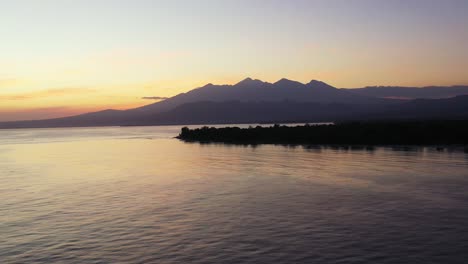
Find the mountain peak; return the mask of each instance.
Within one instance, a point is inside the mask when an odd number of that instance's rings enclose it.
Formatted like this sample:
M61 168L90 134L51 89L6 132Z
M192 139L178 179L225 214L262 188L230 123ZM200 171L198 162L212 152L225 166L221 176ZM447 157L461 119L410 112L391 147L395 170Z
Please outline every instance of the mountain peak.
M311 84L327 84L323 82L318 80L312 80L308 83Z
M281 79L274 83L274 85L287 86L303 86L303 84L299 82L291 80L284 78Z
M335 87L331 86L324 82L316 80L311 80L307 85L307 86L315 88L333 88Z
M256 79L253 79L249 77L247 77L247 78L241 81L234 86L253 85L264 84L264 82L260 80Z

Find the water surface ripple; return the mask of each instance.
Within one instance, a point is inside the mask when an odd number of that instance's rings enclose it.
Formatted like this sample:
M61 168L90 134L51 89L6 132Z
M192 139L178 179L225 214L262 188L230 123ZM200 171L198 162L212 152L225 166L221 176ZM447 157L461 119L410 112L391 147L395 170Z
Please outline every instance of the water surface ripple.
M181 127L114 127L108 128L0 130L0 263L466 263L468 257L468 154L456 151L437 151L431 148L376 148L372 150L354 150L338 148L263 145L255 147L212 144L184 143L173 138Z

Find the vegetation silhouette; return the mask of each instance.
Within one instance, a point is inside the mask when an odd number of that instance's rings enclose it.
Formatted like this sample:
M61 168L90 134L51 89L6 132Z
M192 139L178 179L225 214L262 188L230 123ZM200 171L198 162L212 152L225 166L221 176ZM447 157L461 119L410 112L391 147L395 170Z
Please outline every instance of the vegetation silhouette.
M205 126L201 128L191 129L183 127L177 138L190 142L211 142L241 144L302 144L347 145L459 145L468 146L468 121L408 121L352 122L324 125L282 126L278 125L267 127L260 126L245 128L233 127L217 128Z

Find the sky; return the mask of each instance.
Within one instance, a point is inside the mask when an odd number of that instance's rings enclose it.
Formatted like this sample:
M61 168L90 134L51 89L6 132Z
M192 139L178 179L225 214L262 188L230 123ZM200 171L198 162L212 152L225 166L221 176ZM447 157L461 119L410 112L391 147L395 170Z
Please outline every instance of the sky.
M418 86L468 84L468 1L463 0L253 0L65 0L0 0L0 121L58 117L111 108L126 109L155 102L155 98L173 96L208 83L233 84L247 77L251 77L271 82L284 78L305 82L316 79L341 88L352 88L379 85Z

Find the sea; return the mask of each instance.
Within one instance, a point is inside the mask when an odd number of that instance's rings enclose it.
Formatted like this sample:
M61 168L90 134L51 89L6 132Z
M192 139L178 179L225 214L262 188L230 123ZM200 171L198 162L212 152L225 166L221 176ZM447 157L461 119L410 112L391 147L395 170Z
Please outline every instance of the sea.
M462 150L447 148L399 146L365 147L288 145L237 145L186 143L175 138L182 126L154 126L150 127L106 127L0 130L0 263L303 263L468 263L468 154Z

